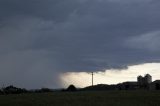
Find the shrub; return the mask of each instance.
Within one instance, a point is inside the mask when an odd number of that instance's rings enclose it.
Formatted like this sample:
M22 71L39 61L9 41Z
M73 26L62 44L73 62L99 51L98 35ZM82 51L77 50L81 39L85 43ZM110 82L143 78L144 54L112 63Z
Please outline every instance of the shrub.
M70 85L66 90L67 91L77 91L77 89L74 85Z

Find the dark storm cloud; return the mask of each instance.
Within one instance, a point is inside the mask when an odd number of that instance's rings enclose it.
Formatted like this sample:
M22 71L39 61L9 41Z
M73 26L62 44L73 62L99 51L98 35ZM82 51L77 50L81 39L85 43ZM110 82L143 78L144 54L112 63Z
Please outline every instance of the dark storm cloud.
M160 21L159 22L160 16L160 2L157 0L44 0L1 0L0 5L0 76L1 84L15 84L19 86L31 88L41 87L45 86L50 87L58 87L58 74L62 72L75 71L91 71L104 70L108 68L124 68L129 65L150 62L159 62L160 57L159 54L159 48L160 44L158 41L159 37Z
M1 18L6 18L18 15L27 16L34 16L45 19L53 19L57 21L64 20L66 19L68 14L74 10L78 5L76 1L72 0L59 0L61 1L55 0L46 0L45 2L42 0L28 0L30 1L22 0L1 0L0 9L4 11L1 12L2 14Z

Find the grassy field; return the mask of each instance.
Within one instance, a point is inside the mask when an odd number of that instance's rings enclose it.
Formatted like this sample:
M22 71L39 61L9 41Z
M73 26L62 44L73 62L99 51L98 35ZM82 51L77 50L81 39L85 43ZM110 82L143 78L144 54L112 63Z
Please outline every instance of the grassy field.
M160 106L160 91L104 91L98 91L96 92L62 92L48 93L30 94L11 95L1 95L0 98L0 106Z

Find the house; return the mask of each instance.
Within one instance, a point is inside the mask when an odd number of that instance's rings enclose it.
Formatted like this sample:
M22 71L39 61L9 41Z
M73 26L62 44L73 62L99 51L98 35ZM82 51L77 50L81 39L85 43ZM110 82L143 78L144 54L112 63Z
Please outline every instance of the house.
M138 83L136 82L125 82L118 84L117 87L119 90L134 90L138 88Z
M149 89L152 90L160 90L160 80L157 80L153 82L149 85Z

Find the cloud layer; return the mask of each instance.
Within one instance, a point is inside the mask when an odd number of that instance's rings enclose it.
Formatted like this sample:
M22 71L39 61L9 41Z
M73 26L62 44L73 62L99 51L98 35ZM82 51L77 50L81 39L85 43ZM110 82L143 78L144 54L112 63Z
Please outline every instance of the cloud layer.
M28 0L30 1L22 0L1 0L0 3L0 60L0 84L3 85L13 84L22 87L32 88L45 87L60 87L58 75L64 72L87 72L100 70L104 71L104 70L113 68L118 69L126 68L129 65L154 62L159 62L160 58L159 52L159 47L160 15L160 2L157 0L53 0L55 1L47 0Z
M144 63L146 64L142 64L130 66L129 65L127 69L119 69L121 70L115 69L110 69L103 72L99 71L94 73L93 80L94 85L99 84L116 84L128 81L137 81L137 76L141 75L143 76L149 72L152 77L152 79L153 81L158 80L160 79L160 63ZM70 84L74 84L77 87L82 87L91 86L92 82L92 78L91 73L83 72L69 72L67 73L62 73L60 77L62 86L66 87L70 85Z

